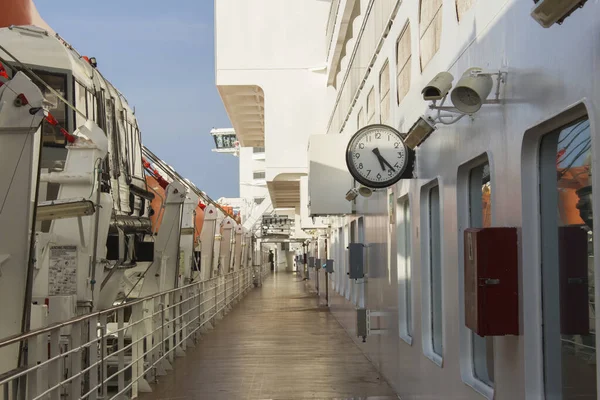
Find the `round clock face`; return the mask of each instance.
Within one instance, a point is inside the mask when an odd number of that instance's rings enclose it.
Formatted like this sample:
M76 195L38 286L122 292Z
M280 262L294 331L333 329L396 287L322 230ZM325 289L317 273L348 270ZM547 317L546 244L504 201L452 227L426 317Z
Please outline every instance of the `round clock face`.
M350 172L356 180L367 187L376 188L384 188L392 185L398 181L406 169L409 157L408 150L399 132L389 126L376 124L367 126L359 130L349 141L346 154L346 162Z

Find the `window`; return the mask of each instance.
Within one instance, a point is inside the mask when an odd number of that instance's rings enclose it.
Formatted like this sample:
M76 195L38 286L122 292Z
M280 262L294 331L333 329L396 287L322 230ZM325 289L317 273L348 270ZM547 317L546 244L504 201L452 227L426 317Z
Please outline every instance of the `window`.
M595 277L593 244L592 189L592 160L590 126L588 118L584 118L544 136L541 141L539 154L541 235L541 255L544 371L545 394L548 399L596 398L596 362L595 307Z
M356 289L356 280L352 279L349 280L350 298L352 302L352 303L356 305L357 304ZM356 243L356 220L355 220L350 223L350 228L349 232L350 238L350 243Z
M365 125L365 121L364 108L362 108L358 111L357 116L357 129L360 129Z
M97 122L96 100L96 99L94 94L88 91L86 95L87 95L87 113L88 119L93 120L91 121Z
M253 153L264 153L265 151L265 147L253 147Z
M260 205L265 199L264 197L257 197L253 199L255 200L254 201L256 205Z
M335 281L336 285L334 289L336 290L338 294L341 294L341 280L344 275L343 268L343 258L344 253L343 238L343 232L342 228L338 228L337 235L337 257L336 264L334 267Z
M44 146L53 147L63 147L67 144L64 136L60 131L61 127L68 130L67 121L67 110L65 104L52 92L40 83L34 80L34 83L38 86L49 106L48 110L58 122L59 127L50 125L46 120L43 120L42 129L42 138ZM65 75L48 73L36 70L35 73L49 86L65 98L67 91L67 81Z
M370 125L373 121L375 114L375 95L374 88L372 88L368 94L367 97L367 124Z
M267 174L263 171L259 171L261 172L254 172L253 175L253 179L257 180L261 179L265 179L266 175Z
M475 2L475 0L456 0L456 5L457 17L459 21L461 20L463 16L471 7Z
M420 11L420 28L421 70L423 70L439 49L441 40L442 20L442 0L421 0Z
M421 227L421 267L422 283L421 287L422 323L422 346L424 355L441 368L443 360L443 315L442 254L441 231L441 199L440 184L438 180L434 181L422 187L420 192Z
M348 277L349 267L349 258L348 254L349 250L347 250L349 243L350 237L349 230L349 226L345 224L344 229L344 247L343 245L345 255L344 260L344 273L342 278L343 282L343 292L347 300L350 301L350 288L351 290L349 275Z
M365 282L364 278L362 278L357 280L358 288L358 307L365 308ZM365 236L364 221L364 217L360 217L358 220L358 242L365 244Z
M387 124L390 114L390 103L389 101L390 83L389 64L390 63L386 62L380 73L379 79L380 85L380 120L382 124Z
M411 41L410 24L408 24L401 33L397 43L396 63L397 77L397 101L399 105L409 91L411 80Z
M408 343L412 344L412 319L411 282L411 230L410 211L408 197L399 201L397 205L396 220L397 258L397 269L399 297L399 329L400 337Z
M88 117L87 106L87 91L85 87L77 81L73 81L75 82L75 106L77 110L87 117ZM85 124L86 119L78 113L74 112L76 124L75 125L75 130L81 126Z
M489 227L492 225L491 214L491 196L492 186L489 161L488 163L487 158L484 163L472 169L469 174L469 226L477 228L482 227ZM493 386L494 376L493 337L481 337L469 331L470 334L473 374L475 378L489 386Z
M439 186L437 185L430 189L429 194L429 251L430 289L431 319L432 343L434 353L442 358L443 352L442 312L442 280L441 257L441 252L440 199L440 193Z

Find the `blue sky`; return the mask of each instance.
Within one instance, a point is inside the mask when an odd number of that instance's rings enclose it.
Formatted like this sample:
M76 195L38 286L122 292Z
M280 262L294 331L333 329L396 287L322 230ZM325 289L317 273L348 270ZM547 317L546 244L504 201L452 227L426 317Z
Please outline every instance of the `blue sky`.
M76 48L80 54L96 57L99 69L125 96L131 106L135 106L144 144L184 176L188 178L215 200L220 197L237 197L239 193L238 159L230 155L211 152L214 142L208 131L214 127L231 127L214 83L214 0L173 0L169 1L147 0L108 0L89 2L78 0L62 0L58 2L47 0L35 0L39 13L53 29Z

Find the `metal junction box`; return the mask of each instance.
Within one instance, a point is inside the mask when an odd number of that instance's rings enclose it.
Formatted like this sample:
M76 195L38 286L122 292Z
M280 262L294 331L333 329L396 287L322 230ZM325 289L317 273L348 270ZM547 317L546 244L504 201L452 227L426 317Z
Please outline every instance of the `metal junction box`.
M318 269L322 268L322 266L321 259L317 258L315 261L315 268Z
M314 264L315 258L313 257L309 257L308 260L308 267L310 268L314 268Z
M360 243L350 243L348 247L349 251L349 275L350 279L360 279L364 277L364 244Z
M334 260L330 259L329 259L327 260L326 261L326 272L328 273L332 273L334 272L333 265Z
M588 235L585 230L577 226L559 227L559 277L560 319L561 335L588 335L590 326L589 303L588 258Z
M465 322L466 326L479 336L514 335L519 335L518 263L518 237L516 228L494 227L490 228L469 228L464 231L464 288Z

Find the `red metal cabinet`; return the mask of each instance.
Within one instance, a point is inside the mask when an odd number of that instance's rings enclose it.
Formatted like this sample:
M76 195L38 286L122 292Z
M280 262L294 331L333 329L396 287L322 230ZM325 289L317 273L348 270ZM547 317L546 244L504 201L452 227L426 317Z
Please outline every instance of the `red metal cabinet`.
M467 327L480 336L519 335L518 259L518 240L516 228L493 227L491 228L469 228L464 231L464 280L465 322Z
M561 321L561 333L568 335L588 335L590 323L589 310L588 258L588 235L586 231L578 226L559 227L559 281Z

